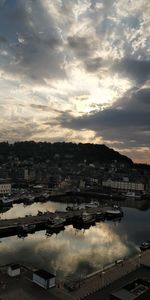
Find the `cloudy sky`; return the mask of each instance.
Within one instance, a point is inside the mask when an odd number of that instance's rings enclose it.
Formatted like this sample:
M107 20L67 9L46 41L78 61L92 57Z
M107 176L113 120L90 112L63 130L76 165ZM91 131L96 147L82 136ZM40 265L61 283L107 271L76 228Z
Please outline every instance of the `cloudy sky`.
M62 141L104 143L137 161L150 163L150 38L150 0L144 0L4 0L0 0L0 141L7 140L11 142L22 140L51 141Z

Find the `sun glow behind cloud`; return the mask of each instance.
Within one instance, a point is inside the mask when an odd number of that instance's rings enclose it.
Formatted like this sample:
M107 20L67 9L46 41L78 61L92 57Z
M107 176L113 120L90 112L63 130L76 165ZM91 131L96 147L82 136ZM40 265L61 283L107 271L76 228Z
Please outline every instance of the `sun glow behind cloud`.
M146 154L149 148L148 136L150 132L149 121L147 121L147 115L149 108L148 96L150 84L149 78L150 74L149 49L150 38L149 25L150 2L147 0L138 2L121 0L117 1L105 0L59 0L51 1L47 0L25 1L16 0L13 2L9 0L0 2L0 118L0 125L1 141L8 140L12 142L16 140L34 140L90 142L102 142L114 147L123 153L130 153L131 158L148 162ZM111 125L105 126L108 119L112 120ZM121 114L124 121L120 118Z

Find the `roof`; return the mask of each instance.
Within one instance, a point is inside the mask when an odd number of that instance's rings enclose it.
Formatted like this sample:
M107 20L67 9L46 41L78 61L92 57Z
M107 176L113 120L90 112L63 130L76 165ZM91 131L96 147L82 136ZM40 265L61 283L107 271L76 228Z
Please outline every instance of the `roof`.
M124 289L121 289L117 291L112 293L111 295L115 296L115 298L116 296L118 300L120 299L121 300L133 300L135 297L128 291Z
M13 270L17 270L16 269L20 268L20 265L18 264L14 264L9 267Z
M33 274L37 275L45 279L48 279L56 277L55 276L55 275L48 272L44 270L40 269L40 270L35 271Z

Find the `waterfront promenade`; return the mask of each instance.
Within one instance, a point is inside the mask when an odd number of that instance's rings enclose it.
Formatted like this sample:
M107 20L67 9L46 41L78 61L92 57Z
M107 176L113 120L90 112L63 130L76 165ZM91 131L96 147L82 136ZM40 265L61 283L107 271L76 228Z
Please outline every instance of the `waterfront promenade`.
M150 267L150 250L146 250L148 251L141 252L133 257L124 260L114 264L113 266L107 268L94 273L79 281L78 284L78 288L76 285L76 289L72 292L72 295L75 300L79 300L89 296L99 290L103 289L119 279L125 276L134 271L139 269L141 265L145 266Z

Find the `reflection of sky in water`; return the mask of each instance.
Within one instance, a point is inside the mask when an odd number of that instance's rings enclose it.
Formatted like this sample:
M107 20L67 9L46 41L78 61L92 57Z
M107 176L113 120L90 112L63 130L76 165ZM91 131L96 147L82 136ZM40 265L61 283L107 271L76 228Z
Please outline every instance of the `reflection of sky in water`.
M76 230L71 226L67 226L63 232L61 232L57 235L55 234L49 237L45 236L45 231L38 232L33 235L29 235L24 240L17 237L12 237L1 239L2 243L0 243L0 264L16 262L33 266L39 268L43 268L52 272L56 270L58 277L66 276L72 273L80 275L89 273L113 262L117 259L125 257L130 255L138 250L137 245L143 241L149 239L150 225L149 221L150 215L150 210L146 211L139 211L135 209L125 208L124 211L124 217L120 223L108 222L100 222L86 230Z
M54 212L57 210L59 210L64 211L67 205L67 204L55 202L47 201L49 202L43 203L34 203L31 205L18 204L14 204L12 208L9 210L1 214L0 215L1 219L9 219L14 218L23 217L30 214L35 215L38 213L38 209L39 210L43 212L48 211Z

